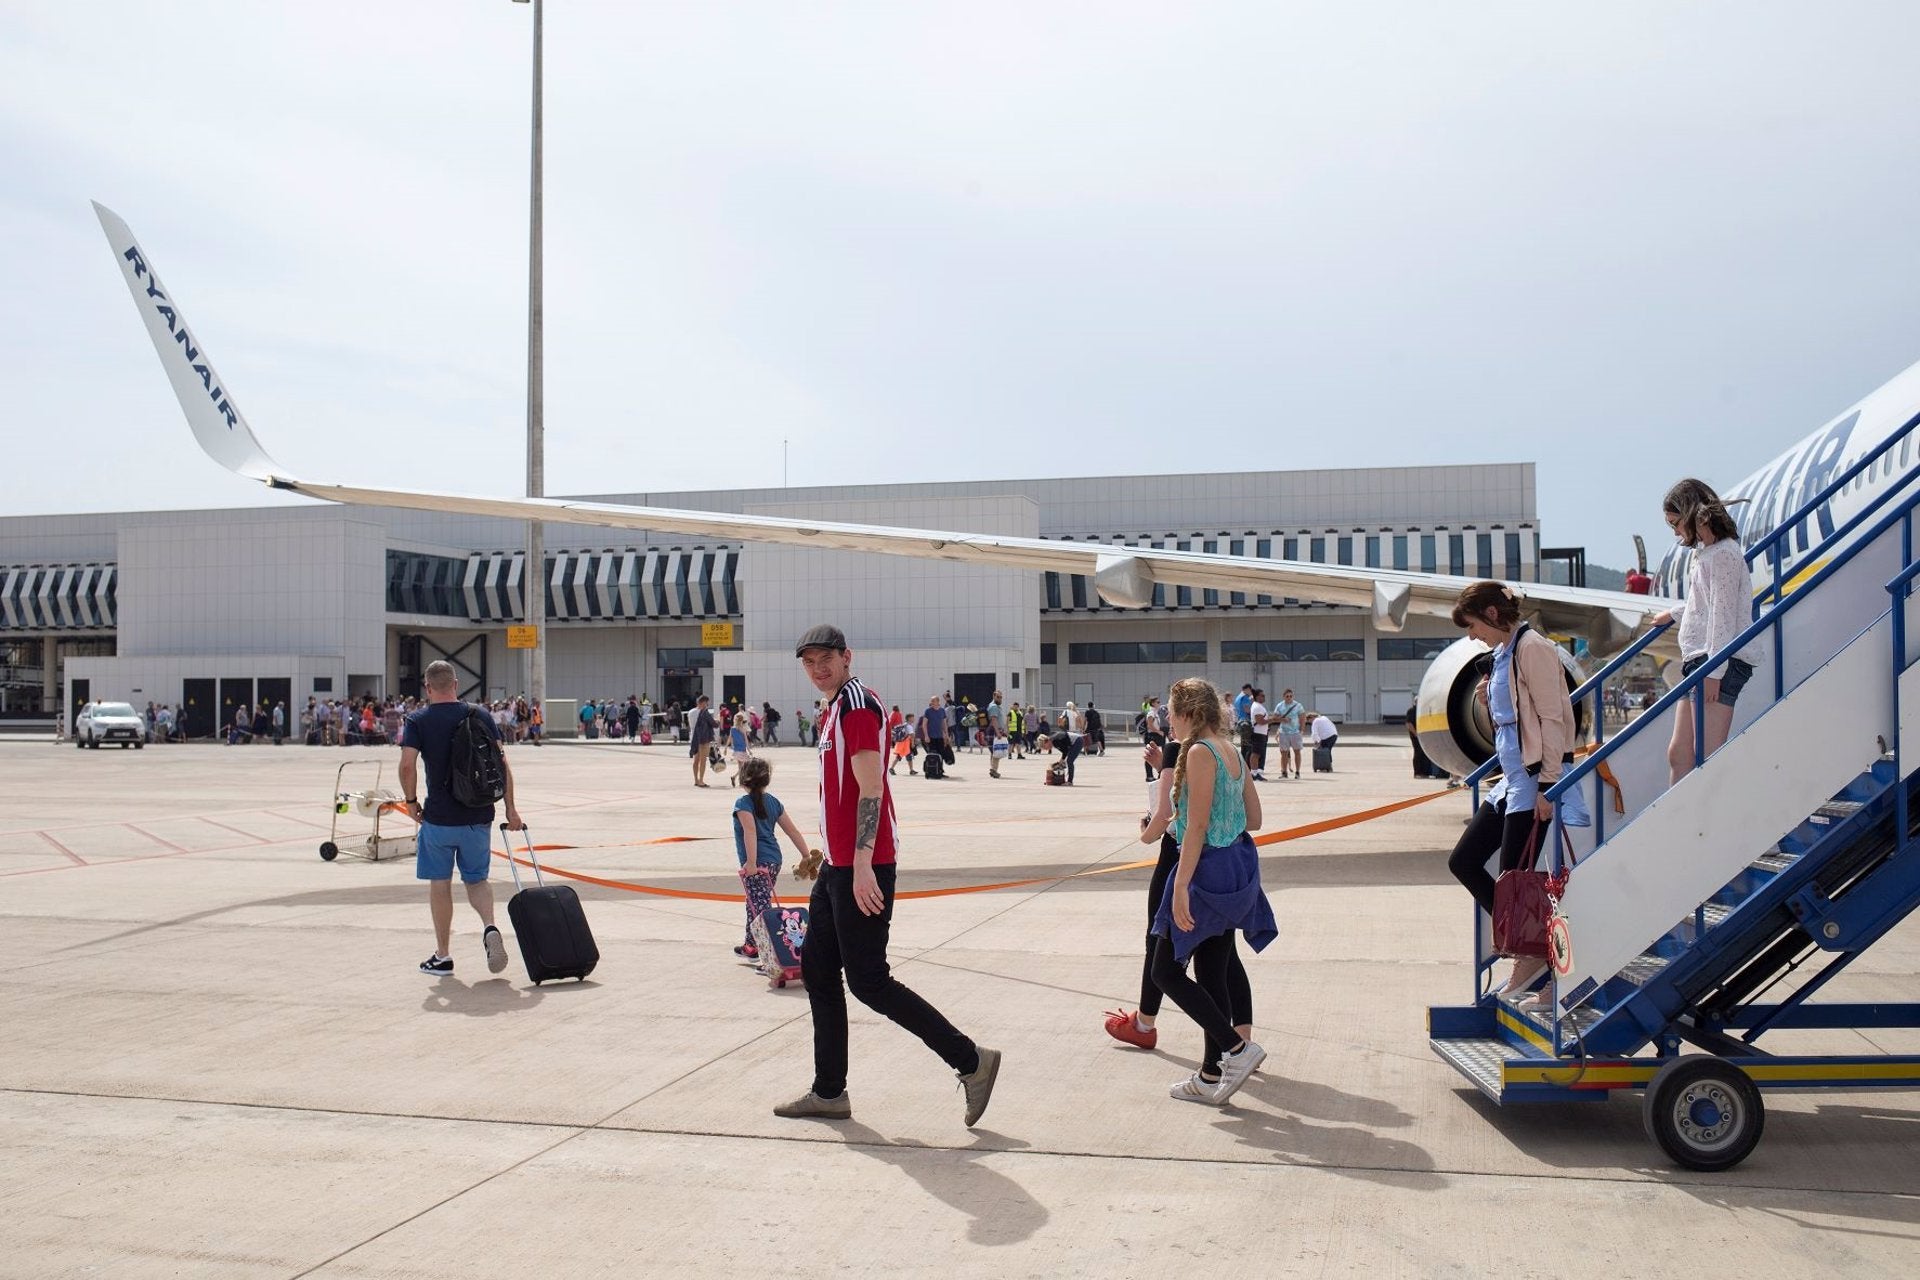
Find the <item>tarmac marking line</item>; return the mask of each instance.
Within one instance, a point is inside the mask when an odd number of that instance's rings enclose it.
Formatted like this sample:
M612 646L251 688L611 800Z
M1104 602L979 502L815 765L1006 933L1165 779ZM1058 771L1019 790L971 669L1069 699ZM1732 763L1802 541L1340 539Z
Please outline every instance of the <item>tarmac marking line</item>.
M42 830L35 833L43 840L71 861L73 865L84 866L89 865L87 861L58 840L47 831Z
M127 829L146 837L172 850L183 853L193 852L176 843L133 823L129 822L122 825Z
M985 1147L972 1144L874 1141L832 1138L833 1129L815 1130L819 1136L784 1135L661 1126L605 1127L607 1118L587 1126L509 1118L480 1118L138 1094L121 1094L6 1086L0 1093L244 1109L325 1116L406 1119L462 1125L488 1125L571 1130L554 1143L291 1277L297 1280L406 1224L588 1133L675 1136L764 1143L1021 1157L1125 1161L1157 1164L1280 1167L1345 1174L1398 1173L1464 1178L1648 1186L1680 1190L1715 1189L1860 1198L1910 1198L1914 1191L1730 1181L1725 1174L1701 1179L1635 1176L1633 1169L1620 1169L1615 1177L1594 1168L1570 1174L1443 1167L1320 1163L1288 1159L1283 1155L1265 1158L1226 1155L1188 1156L1043 1147ZM613 1116L638 1103L623 1105Z
M743 1042L714 1056L620 1106L587 1126L578 1127L543 1148L456 1191L432 1205L391 1224L370 1236L293 1275L289 1280L298 1280L448 1204L556 1150L561 1146L590 1132L631 1132L631 1130L610 1130L602 1128L607 1122L658 1093L717 1063L760 1040L785 1029L811 1015L803 1012L777 1023Z
M274 841L258 836L254 833L208 817L200 816L197 820L249 838L261 844L281 843L278 841Z

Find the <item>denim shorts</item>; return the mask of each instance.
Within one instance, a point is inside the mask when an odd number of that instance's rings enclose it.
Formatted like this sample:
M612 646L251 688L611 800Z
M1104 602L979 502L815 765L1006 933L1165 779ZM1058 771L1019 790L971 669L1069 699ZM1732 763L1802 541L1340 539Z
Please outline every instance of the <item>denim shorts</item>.
M424 823L419 827L416 845L416 877L422 880L437 881L450 880L457 862L462 882L469 884L487 881L491 862L490 827L486 824L448 826Z
M1721 704L1730 707L1734 706L1741 691L1751 678L1754 669L1752 664L1737 658L1729 658L1721 675L1717 701ZM1681 676L1690 675L1706 662L1707 654L1684 660Z

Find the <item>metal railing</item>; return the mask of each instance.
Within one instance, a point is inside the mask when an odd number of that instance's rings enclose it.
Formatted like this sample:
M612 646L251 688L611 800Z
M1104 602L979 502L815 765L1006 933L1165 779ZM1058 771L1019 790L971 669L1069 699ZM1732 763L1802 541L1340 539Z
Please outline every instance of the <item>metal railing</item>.
M1851 541L1785 598L1761 611L1762 615L1680 681L1619 734L1598 747L1545 792L1554 805L1557 820L1566 796L1618 749L1683 699L1692 700L1694 713L1694 767L1705 764L1704 728L1705 682L1727 660L1770 629L1774 632L1776 668L1783 662L1780 623L1786 615L1815 593L1816 589L1898 524L1902 527L1901 564L1911 566L1913 513L1920 504L1920 490L1915 490L1886 513L1865 534ZM1593 809L1595 854L1605 842L1604 806L1596 803ZM1836 541L1855 525L1851 520L1828 541ZM1783 675L1776 687L1776 699L1785 696ZM1554 870L1560 871L1557 847Z

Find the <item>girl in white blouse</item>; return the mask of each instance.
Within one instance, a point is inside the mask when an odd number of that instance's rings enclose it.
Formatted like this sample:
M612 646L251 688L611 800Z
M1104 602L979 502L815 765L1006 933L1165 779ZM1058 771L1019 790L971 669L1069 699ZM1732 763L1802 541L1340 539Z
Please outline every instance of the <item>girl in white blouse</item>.
M1734 522L1719 496L1704 482L1689 477L1672 486L1663 502L1664 516L1681 544L1692 549L1685 602L1652 619L1660 625L1678 620L1683 676L1692 673L1751 624L1754 587ZM1738 695L1753 673L1750 647L1726 659L1718 675L1704 678L1704 747L1708 757L1726 742ZM1690 696L1679 704L1668 752L1671 782L1677 782L1695 767L1694 701Z

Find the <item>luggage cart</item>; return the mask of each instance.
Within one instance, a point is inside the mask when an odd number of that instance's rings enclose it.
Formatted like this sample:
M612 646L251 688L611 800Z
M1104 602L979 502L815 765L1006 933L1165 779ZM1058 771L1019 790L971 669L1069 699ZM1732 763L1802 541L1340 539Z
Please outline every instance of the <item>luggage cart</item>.
M364 759L343 762L337 770L329 838L319 846L320 858L333 862L342 852L370 861L415 856L417 843L417 829L404 835L381 835L381 823L386 814L397 813L411 821L403 797L399 792L383 787L384 761ZM372 787L349 791L343 785L345 771L371 765L375 770ZM363 835L341 836L340 819L351 813L371 820L371 829Z

